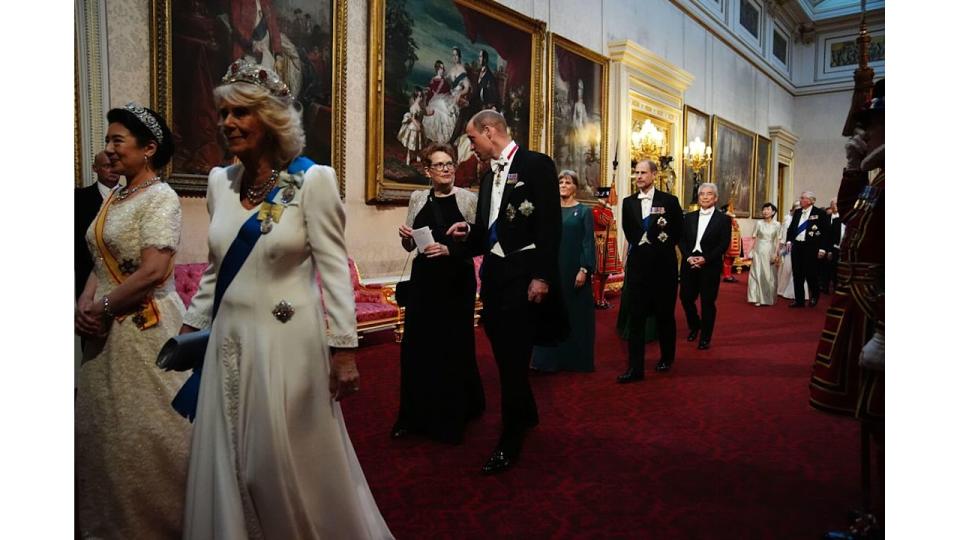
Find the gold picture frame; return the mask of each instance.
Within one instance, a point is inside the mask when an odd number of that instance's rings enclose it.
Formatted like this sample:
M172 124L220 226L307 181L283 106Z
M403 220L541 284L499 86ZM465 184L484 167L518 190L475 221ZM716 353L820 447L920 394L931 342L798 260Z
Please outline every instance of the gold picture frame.
M754 182L752 190L752 197L753 199L751 217L758 219L762 219L762 206L769 201L769 194L771 178L772 146L772 140L757 134L755 146L756 152L755 163Z
M609 118L608 88L609 82L609 58L554 33L548 33L547 46L549 74L547 78L546 153L554 159L558 171L568 169L576 171L581 181L578 197L585 201L593 201L598 187L610 187L611 180L608 176L608 157L609 147L607 133ZM582 96L578 96L577 91L582 91Z
M683 146L687 147L697 137L708 146L712 146L711 116L706 113L688 105L684 105L683 116ZM680 159L683 172L682 179L683 190L680 195L682 207L692 210L698 208L697 195L695 191L693 169L683 161L683 157L681 154ZM701 173L701 181L706 183L711 177L711 163L707 163Z
M314 113L309 122L305 120L307 135L306 155L319 163L326 163L329 147L329 163L337 172L341 199L345 196L346 160L345 156L346 88L346 33L348 0L329 0L330 12L330 29L323 29L319 35L324 36L329 32L329 43L322 44L329 49L329 62L325 57L316 59L307 58L307 64L316 60L319 66L328 61L330 80L323 96L305 106L303 111ZM150 0L150 74L151 106L166 119L176 138L181 139L187 134L176 123L176 107L184 105L189 96L174 96L174 35L172 7L174 0ZM164 171L171 186L182 196L205 196L207 174L198 169L205 168L211 159L196 160L192 170L187 171L176 154ZM205 12L193 14L200 24L212 25L210 36L223 31L217 24L224 24L223 18L205 11L207 6L199 3L197 7ZM292 17L292 9L275 15L279 21L281 37L285 40L284 47L294 47L292 33L283 29ZM224 52L229 59L220 66L210 66L210 77L216 84L233 59L229 53ZM204 128L206 138L219 142L219 135L212 135L208 121ZM310 69L299 54L297 60L303 73ZM225 46L213 36L209 41L209 47ZM327 115L330 123L329 138L325 128ZM329 107L321 103L326 101L329 96ZM280 1L275 4L290 8ZM307 36L310 32L304 30L301 35ZM315 153L311 148L323 148ZM177 12L178 18L185 15ZM310 40L317 37L310 34ZM318 72L317 81L322 78Z
M717 185L719 193L717 205L722 206L733 202L736 217L750 218L752 211L752 188L755 171L756 137L754 133L714 114L712 124L713 160L711 174L712 182Z
M542 91L545 24L490 0L407 0L402 11L386 16L392 0L369 0L369 24L367 130L367 174L365 199L368 204L405 204L412 192L429 184L417 159L420 150L435 139L452 141L460 156L456 183L462 187L475 188L487 164L478 162L461 134L466 120L481 107L495 107L504 112L516 140L528 149L539 150L543 116ZM431 21L443 17L447 24L423 36L413 56L408 54L418 19L415 15L422 12L432 13ZM404 125L439 109L444 106L456 125L451 129L431 128L437 120L416 123L419 135L404 131ZM387 24L405 26L408 42L386 47ZM430 103L440 95L451 95L452 104ZM472 94L482 88L493 88L487 94L492 100ZM450 74L459 73L455 79L446 80L446 64L450 64ZM461 21L452 27L450 21Z

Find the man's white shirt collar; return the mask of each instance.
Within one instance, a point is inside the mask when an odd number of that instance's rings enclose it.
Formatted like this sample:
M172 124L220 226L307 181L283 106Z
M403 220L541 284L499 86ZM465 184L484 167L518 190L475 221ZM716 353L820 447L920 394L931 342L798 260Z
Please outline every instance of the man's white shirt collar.
M513 160L509 157L513 149L517 144L515 141L511 140L504 148L498 158L491 160L491 166L493 167L500 163L508 165Z
M648 192L640 191L639 192L637 196L638 199L648 199L652 200L653 196L654 196L655 188L651 187Z
M110 194L119 184L113 188L111 188L102 183L98 181L96 183L99 193L104 200L108 198Z
M708 216L712 215L715 209L715 206L711 206L710 208L706 209L701 208L700 211L700 215Z

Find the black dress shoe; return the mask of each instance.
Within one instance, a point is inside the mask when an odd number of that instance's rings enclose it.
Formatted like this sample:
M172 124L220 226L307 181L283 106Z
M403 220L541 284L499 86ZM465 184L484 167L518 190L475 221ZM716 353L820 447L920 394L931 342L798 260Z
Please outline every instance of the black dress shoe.
M809 301L809 305L810 307L814 307L817 305L819 297L816 297L814 298L813 298Z
M691 330L686 339L689 342L695 341L697 338L699 333L699 329L695 330Z
M800 308L804 307L804 303L795 301L788 306L790 308Z
M505 471L513 465L515 458L511 458L504 450L499 449L494 451L493 455L485 462L481 469L481 473L484 475L490 475Z
M655 371L660 372L668 372L671 368L673 362L665 362L662 360L657 363L655 367Z
M631 368L628 368L628 370L622 374L617 377L617 382L622 384L631 382L635 381L644 380L644 375L643 370Z
M404 437L409 434L409 430L402 425L398 423L399 424L395 424L391 431L390 436L393 439L399 439Z
M708 339L701 339L697 347L697 349L701 350L705 350L709 348L710 346L710 340Z

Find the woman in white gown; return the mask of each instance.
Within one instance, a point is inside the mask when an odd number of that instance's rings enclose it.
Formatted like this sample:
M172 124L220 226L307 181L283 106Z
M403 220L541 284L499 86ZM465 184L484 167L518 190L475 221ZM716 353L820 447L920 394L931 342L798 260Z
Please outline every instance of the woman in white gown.
M777 294L787 299L795 299L792 276L792 265L790 251L791 246L786 243L786 235L792 221L792 217L794 212L800 205L799 201L795 201L792 206L790 211L786 216L780 230L780 249L781 259L777 276ZM809 296L808 286L804 282L805 296Z
M109 111L106 151L113 172L127 177L127 186L113 190L85 235L95 266L77 303L77 331L87 338L77 382L75 420L79 523L78 537L112 539L173 539L181 536L190 425L168 405L185 378L182 373L163 373L155 364L160 347L181 328L184 306L175 290L172 267L181 232L181 210L178 194L157 175L173 154L172 135L160 116L148 109L131 104Z
M459 111L456 104L456 98L451 94L449 84L445 76L445 65L439 60L434 63L436 73L428 85L428 99L422 124L424 137L430 141L441 143L447 142L452 135L456 124Z
M277 538L282 539L331 538L372 539L392 538L368 487L343 421L339 399L358 391L358 376L352 350L357 344L354 297L348 270L344 234L345 211L339 197L335 172L299 156L305 142L301 122L287 89L274 72L240 61L233 64L214 94L225 138L240 164L211 170L206 201L211 218L209 230L209 265L186 316L184 332L209 326L211 330L200 382L187 488L184 538L193 539ZM230 261L226 256L244 223L258 223L253 247L221 297L218 311L213 306L218 277L229 273ZM322 275L323 301L315 278Z
M748 281L748 302L752 303L757 306L775 304L777 290L776 283L775 264L779 259L780 224L773 219L777 210L773 204L768 202L762 206L762 212L763 220L758 221L754 228L753 236L755 240L752 250L751 263Z

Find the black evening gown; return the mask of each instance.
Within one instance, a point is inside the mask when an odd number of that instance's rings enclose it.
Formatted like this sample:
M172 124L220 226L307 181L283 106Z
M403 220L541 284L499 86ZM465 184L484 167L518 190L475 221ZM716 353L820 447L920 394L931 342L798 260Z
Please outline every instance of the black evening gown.
M477 287L472 258L463 251L462 243L456 242L445 234L451 224L464 220L453 196L430 199L414 220L413 229L429 226L435 239L449 248L451 254L430 259L419 253L414 260L411 273L412 293L405 312L404 332L401 347L401 385L400 408L397 425L415 433L445 442L462 443L466 423L481 414L485 407L485 400L475 354L475 339L473 323L475 296ZM442 223L438 223L433 204L438 208Z

